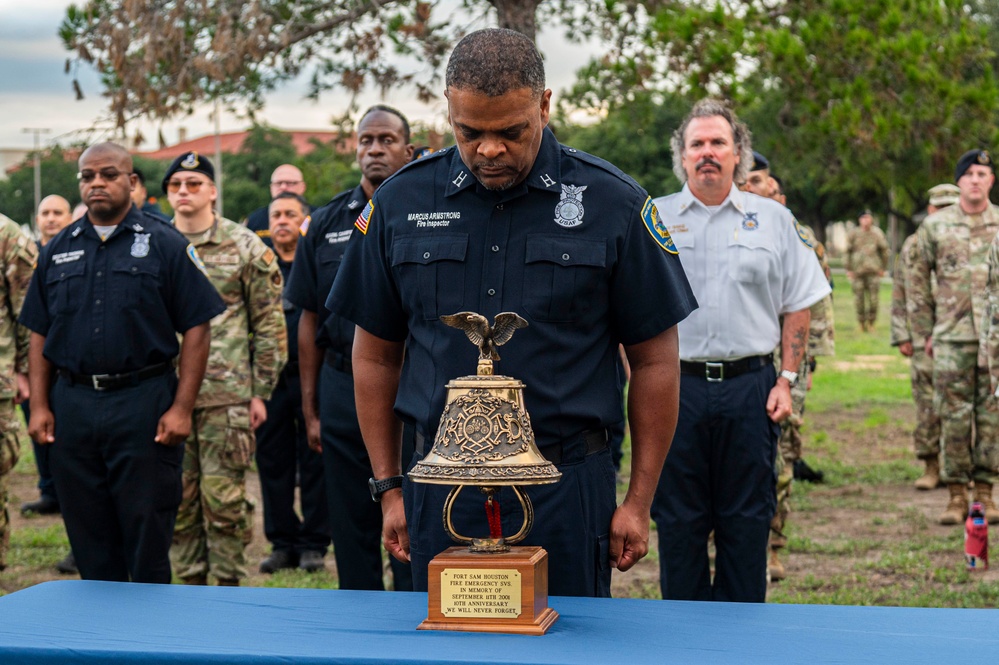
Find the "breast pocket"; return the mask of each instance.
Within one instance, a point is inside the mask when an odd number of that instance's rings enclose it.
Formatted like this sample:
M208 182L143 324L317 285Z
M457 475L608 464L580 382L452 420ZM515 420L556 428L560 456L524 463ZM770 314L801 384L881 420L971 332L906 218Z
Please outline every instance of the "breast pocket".
M462 309L464 298L465 263L468 240L467 234L450 234L450 235L420 236L398 238L393 244L391 252L391 265L397 277L404 306L418 308L424 320L436 320L442 315L454 313Z
M133 309L141 307L144 301L151 302L158 293L158 283L159 265L157 261L148 258L134 259L119 262L111 266L111 291L113 295L112 306L117 308L128 309Z
M84 297L86 268L84 261L80 260L74 262L53 266L48 271L46 277L46 285L49 314L65 314L74 312L80 308Z
M728 265L730 278L743 283L752 284L758 284L766 282L770 273L770 267L776 256L774 250L767 241L767 237L758 231L742 231L730 238L728 245L729 257Z
M594 303L606 301L606 281L604 277L606 262L606 245L604 241L535 234L527 237L525 264L524 308L528 315L539 321L554 322L569 322L577 319L588 311Z

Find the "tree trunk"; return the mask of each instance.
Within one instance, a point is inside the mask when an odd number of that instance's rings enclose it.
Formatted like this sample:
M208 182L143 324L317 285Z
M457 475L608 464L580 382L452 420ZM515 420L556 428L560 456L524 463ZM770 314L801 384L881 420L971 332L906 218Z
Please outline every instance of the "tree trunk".
M517 31L525 35L533 41L536 41L536 10L543 0L487 0L496 9L499 27Z

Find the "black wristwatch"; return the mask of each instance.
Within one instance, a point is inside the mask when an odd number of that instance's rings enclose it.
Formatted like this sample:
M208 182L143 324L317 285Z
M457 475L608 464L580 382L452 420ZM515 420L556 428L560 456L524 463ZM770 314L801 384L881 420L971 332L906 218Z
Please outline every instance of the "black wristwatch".
M377 480L374 478L369 478L368 484L371 497L374 502L380 502L383 494L388 491L402 486L404 476L398 475L383 479Z

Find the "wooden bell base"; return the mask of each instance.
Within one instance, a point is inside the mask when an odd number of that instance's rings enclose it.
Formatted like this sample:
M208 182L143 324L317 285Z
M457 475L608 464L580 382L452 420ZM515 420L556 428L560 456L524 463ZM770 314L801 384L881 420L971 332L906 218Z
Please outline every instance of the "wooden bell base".
M428 572L429 617L419 625L417 629L543 635L556 621L558 613L548 606L548 556L545 550L537 546L511 547L509 552L491 554L470 552L468 548L455 546L448 549L430 561Z

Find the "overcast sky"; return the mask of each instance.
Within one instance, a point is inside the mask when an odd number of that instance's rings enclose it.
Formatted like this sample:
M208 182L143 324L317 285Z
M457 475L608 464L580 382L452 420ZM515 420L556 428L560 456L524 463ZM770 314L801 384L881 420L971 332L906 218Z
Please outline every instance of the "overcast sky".
M64 64L68 55L56 33L70 3L66 0L0 0L0 148L32 148L34 137L23 128L47 128L51 132L42 136L43 146L54 139L90 127L107 112L97 75L89 68L81 69L80 80L87 99L76 101L72 88L72 76L64 73ZM326 129L332 116L343 112L345 105L336 93L328 93L317 103L304 99L306 79L290 82L270 95L260 119L272 125L287 129ZM567 44L559 33L541 31L539 45L546 58L548 85L558 93L573 83L575 70L588 59L587 48ZM381 101L397 106L413 119L440 123L444 117L443 102L426 105L413 101L411 93L400 91L383 100L371 93L362 98L362 106ZM213 130L207 111L162 125L166 141L176 142L178 126L185 126L190 138L209 133ZM156 149L159 124L150 123L138 126L147 140L146 149ZM222 124L223 131L243 129L247 121L225 115Z

